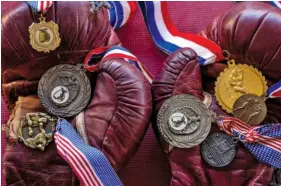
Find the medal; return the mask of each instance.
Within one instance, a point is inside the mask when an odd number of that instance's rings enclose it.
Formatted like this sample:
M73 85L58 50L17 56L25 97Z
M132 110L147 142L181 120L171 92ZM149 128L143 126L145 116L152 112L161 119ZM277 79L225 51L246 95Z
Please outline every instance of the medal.
M201 153L204 160L210 165L214 167L222 167L226 166L231 163L234 158L236 153L236 149L235 144L232 138L227 135L220 133L214 133L206 138L206 139L202 144L201 149Z
M53 140L53 132L55 131L55 127L57 120L57 119L48 115L44 113L38 113L27 113L26 115L26 119L25 119L21 121L18 133L18 137L26 146L31 148L34 149L39 149L44 152L46 146Z
M173 146L180 148L189 148L199 144L206 138L209 133L211 126L212 118L214 113L207 109L207 107L197 98L191 95L184 94L180 95L174 96L164 102L159 111L157 118L157 125L160 132L163 137L167 142Z
M45 17L43 17L39 18L40 22L38 23L32 23L32 24L29 28L30 39L30 43L33 48L39 52L50 52L51 50L55 50L60 44L61 40L59 34L59 29L57 24L52 21L47 22L45 21Z
M40 16L39 21L41 22L37 23L32 23L32 24L29 28L30 39L30 43L33 48L39 52L49 52L56 49L60 44L61 43L61 39L59 33L59 28L57 24L55 22L51 21L46 22L45 17L43 17L43 13L44 15L53 3L49 1L38 1L40 2L34 1L29 1L31 2L27 2L34 12L38 13L42 13Z
M228 67L220 75L217 79L216 83L215 92L216 98L219 104L226 112L231 113L235 102L239 97L245 94L253 94L259 96L265 95L267 90L267 84L264 76L258 70L251 66L244 64L238 64L237 66L233 60L228 61Z
M250 125L258 125L265 119L267 112L267 108L265 103L262 97L257 96L252 94L247 94L243 95L236 100L233 107L233 115L237 118L245 122Z
M87 105L90 99L91 93L91 89L90 82L84 71L80 68L73 65L64 64L55 66L48 70L42 77L39 82L38 89L38 96L42 105L46 110L49 114L55 115L59 117L70 117L75 115L81 112Z

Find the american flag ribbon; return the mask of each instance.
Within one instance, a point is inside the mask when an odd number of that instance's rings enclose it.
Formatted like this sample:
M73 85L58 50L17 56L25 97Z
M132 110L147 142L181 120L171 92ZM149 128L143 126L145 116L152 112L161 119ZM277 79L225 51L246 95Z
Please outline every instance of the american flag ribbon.
M69 122L64 119L59 119L56 127L56 131L54 137L57 149L58 154L66 161L72 169L83 185L88 186L124 186L120 180L104 154L98 149L86 144L83 140L77 133L73 127Z
M251 153L258 161L265 163L272 166L276 168L281 168L281 124L279 123L266 124L257 126L250 126L244 122L236 118L230 117L219 117L217 124L218 124L219 129L223 131L229 135L239 139L243 144Z
M110 6L108 12L110 23L114 30L118 29L124 25L126 24L129 19L130 16L135 12L136 12L137 7L137 3L133 1L107 1Z
M152 83L152 77L151 75L141 62L138 60L136 56L135 56L126 49L122 47L118 46L115 46L111 47L105 47L97 48L91 51L86 57L84 61L84 68L89 71L92 72L96 71L99 67L99 64L106 60L116 58L123 59L133 65L142 72L145 77L149 82L150 83Z
M138 3L140 7L146 24L149 32L153 40L158 47L163 51L168 54L172 53L180 48L187 47L192 48L198 55L200 65L207 65L225 59L223 55L221 47L212 41L208 39L195 34L187 33L180 32L174 25L170 17L169 18L167 3L166 1L140 1Z
M37 13L43 13L47 12L47 11L51 6L53 3L53 1L24 1Z
M270 98L274 98L281 97L281 80L279 80L279 81L268 88L267 92L267 96Z

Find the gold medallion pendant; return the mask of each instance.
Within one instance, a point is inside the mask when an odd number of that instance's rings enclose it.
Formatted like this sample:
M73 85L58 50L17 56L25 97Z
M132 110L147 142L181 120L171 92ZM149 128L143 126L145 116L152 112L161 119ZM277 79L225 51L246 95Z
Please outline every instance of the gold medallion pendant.
M29 27L30 39L30 43L33 48L39 52L49 52L52 50L54 50L60 45L61 41L59 34L59 30L58 26L55 22L51 21L47 22L45 21L45 17L41 17L39 18L40 22L38 23L34 23Z
M223 71L217 79L215 88L215 92L216 98L219 104L226 112L231 113L233 109L233 106L236 100L241 96L245 94L253 94L258 96L262 96L266 94L267 88L267 84L265 78L260 71L253 67L245 64L240 64L236 65L234 60L228 60L228 67Z

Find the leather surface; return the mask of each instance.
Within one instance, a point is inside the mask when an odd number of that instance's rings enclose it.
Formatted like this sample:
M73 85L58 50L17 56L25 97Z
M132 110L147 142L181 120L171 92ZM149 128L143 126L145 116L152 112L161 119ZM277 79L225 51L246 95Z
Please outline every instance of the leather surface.
M100 65L92 99L85 112L85 126L90 145L97 147L103 151L116 171L124 166L136 152L143 138L149 123L152 109L152 101L150 85L141 72L134 66L124 60L118 59L112 59L104 62Z
M18 96L22 96L36 93L38 81L44 72L55 65L65 63L74 65L79 63L83 63L84 58L91 49L107 45L114 45L119 44L119 40L109 24L107 10L103 8L96 14L89 13L90 2L57 2L45 13L46 21L52 20L58 24L61 41L60 46L54 51L50 51L50 53L38 52L31 47L29 43L29 36L28 27L34 22L39 22L39 16L32 12L28 5L24 2L13 2L2 10L2 34L1 50L4 51L1 55L2 66L2 86L4 96L11 110Z
M281 31L277 33L276 30L281 29L281 13L278 9L262 3L240 3L224 15L215 19L213 23L207 28L207 31L200 34L211 39L216 42L231 53L232 57L239 63L244 63L252 65L259 69L266 77L268 84L270 85L280 79L281 75L280 60L280 46L281 41L280 37ZM171 185L176 186L182 185L189 186L197 185L236 186L254 186L268 185L274 169L266 165L258 162L253 157L239 142L235 159L228 166L221 168L214 168L208 165L201 157L199 145L192 148L186 149L175 148L168 153L172 174ZM224 62L199 69L193 65L194 59L192 52L188 49L182 49L171 55L178 57L168 58L159 74L153 83L152 87L153 97L155 108L154 119L157 115L158 110L164 101L173 95L181 93L191 94L201 99L203 89L212 94L213 100L211 109L219 115L227 115L216 102L214 94L214 83L218 75L226 66ZM263 123L276 122L281 122L280 109L281 111L281 99L270 99L266 101L268 109L268 115ZM160 142L164 150L167 150L167 143L165 143L161 136L157 135ZM219 132L217 126L213 124L210 134L214 132ZM156 135L158 134L155 119L153 124ZM176 70L171 70L171 66L177 62ZM185 65L181 66L182 61L185 61ZM184 52L186 59L182 59ZM202 83L198 80L201 79L202 72ZM180 91L176 91L179 86ZM188 70L185 68L193 68ZM248 26L255 25L255 27ZM190 79L196 77L197 79Z
M25 113L30 111L30 107L34 112L42 109L41 105L31 101L31 106L22 107L15 107L15 103L19 96L27 96L36 94L38 82L43 73L53 66L66 63L75 65L81 63L90 50L103 46L120 45L119 39L108 23L107 10L103 9L94 15L88 12L89 2L56 2L46 14L47 20L51 19L59 25L59 30L62 41L59 48L49 53L39 53L30 47L29 40L28 27L37 20L28 7L25 2L15 2L2 11L2 50L6 51L2 55L2 83L3 93L10 109L22 108L17 113L16 118L22 118ZM149 123L152 103L150 85L141 72L134 66L124 60L118 59L112 59L100 63L97 72L87 73L91 83L93 92L91 100L84 113L86 132L91 145L100 149L104 152L114 169L119 170L134 156L147 129ZM68 165L57 155L54 142L43 152L29 149L20 143L10 144L6 148L4 156L4 173L7 185L29 185L33 184L52 185L79 185ZM68 118L71 122L75 125L75 118ZM27 20L23 21L19 17L23 17ZM23 158L24 154L28 154Z

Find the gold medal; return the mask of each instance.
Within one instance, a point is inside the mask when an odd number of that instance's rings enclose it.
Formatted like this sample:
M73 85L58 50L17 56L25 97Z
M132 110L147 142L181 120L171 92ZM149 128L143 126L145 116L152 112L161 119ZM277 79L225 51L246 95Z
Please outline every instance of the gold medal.
M255 68L251 66L244 64L240 64L236 65L234 60L228 60L228 67L220 75L217 79L215 88L215 92L216 98L219 104L226 112L231 113L233 108L234 102L241 96L245 94L253 94L259 96L265 95L267 90L267 85L264 75Z
M61 40L59 34L59 29L57 24L52 21L46 22L44 17L41 16L39 19L41 21L38 23L34 23L29 27L30 39L30 43L34 49L38 51L39 52L50 52L51 50L55 50L60 44Z

